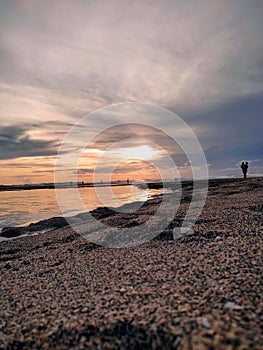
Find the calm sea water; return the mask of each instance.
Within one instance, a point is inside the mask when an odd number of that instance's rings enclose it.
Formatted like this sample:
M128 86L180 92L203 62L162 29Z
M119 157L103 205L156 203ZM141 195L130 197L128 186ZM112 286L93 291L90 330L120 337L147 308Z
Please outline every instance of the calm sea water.
M60 198L65 198L67 205L70 209L65 213L67 217L83 212L83 209L78 208L71 195L73 189L67 188L65 189L44 189L21 191L14 191L0 192L0 229L5 226L23 226L33 222L57 216L62 216L61 210L57 201L56 191ZM144 201L156 194L161 194L164 190L153 190L141 189L135 186L118 186L114 187L95 188L89 187L79 188L79 193L86 212L101 206L118 207L124 204L136 201Z

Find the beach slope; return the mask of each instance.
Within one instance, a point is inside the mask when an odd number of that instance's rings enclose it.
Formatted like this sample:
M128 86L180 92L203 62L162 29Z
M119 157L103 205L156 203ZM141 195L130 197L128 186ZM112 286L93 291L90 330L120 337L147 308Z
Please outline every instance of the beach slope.
M263 321L262 246L263 224L263 179L254 179L211 182L207 201L201 216L195 225L193 235L174 240L170 231L164 232L159 238L135 247L115 249L95 245L77 234L68 226L36 236L23 237L0 243L0 304L0 349L7 349L190 349L206 350L211 349L259 349L263 347L262 327ZM156 198L148 206L148 213L153 212L160 201ZM187 208L187 200L183 200L179 209L183 213Z

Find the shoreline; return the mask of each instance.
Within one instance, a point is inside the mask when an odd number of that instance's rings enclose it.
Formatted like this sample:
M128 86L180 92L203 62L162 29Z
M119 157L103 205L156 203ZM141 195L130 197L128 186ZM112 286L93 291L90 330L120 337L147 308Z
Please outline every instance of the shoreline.
M0 241L17 238L26 235L31 236L34 234L40 234L68 226L68 219L77 218L86 214L84 212L70 217L56 216L30 223L24 226L6 226L0 229ZM252 177L247 179L239 178L213 179L208 179L209 188L213 188L215 186L220 186L227 184L243 183L245 181L263 180L263 177ZM113 215L123 207L133 206L135 202L131 202L115 208L98 207L88 212L95 216L95 218L100 217L98 218L107 217ZM170 188L174 194L181 185L175 182L166 184L158 183L148 183L147 186L151 189ZM189 199L194 181L187 180L182 182L182 196L181 201L183 202ZM157 195L155 194L145 202L142 202L142 206L146 206L151 205L155 198L160 198L164 195L169 197L169 194L161 194ZM199 180L199 184L203 182L203 180ZM145 186L144 184L137 186ZM116 185L120 187L124 185ZM128 186L131 184L125 184Z
M73 219L77 219L83 217L87 213L83 212L70 217L56 216L34 222L29 223L28 225L20 226L7 226L3 227L0 231L0 239L3 238L9 239L18 238L25 235L30 236L33 234L41 234L41 231L45 231L47 232L68 226L69 224L67 220ZM127 208L127 209L137 203L141 203L141 205L148 205L158 197L161 198L163 194L158 195L154 194L154 195L144 202L133 202L124 204L119 207L98 207L88 212L92 215L97 218L103 218L114 215L122 208Z
M132 184L124 183L125 182L121 183L103 184L84 183L80 183L69 185L71 184L56 184L52 183L42 184L36 184L16 185L0 185L0 192L3 191L18 191L29 190L50 189L60 189L71 188L98 187L120 186L128 186Z
M100 183L85 183L65 184L56 184L52 183L36 184L14 185L0 185L0 192L13 191L23 191L43 189L51 189L82 188L99 187L122 186L129 186L134 185L133 183L132 181L128 183L123 181L124 182L104 183L106 184ZM160 181L149 182L146 181L141 183L139 182L135 184L137 186L143 186L143 187L147 186L152 189L157 188L162 188L164 184ZM242 179L242 176L234 176L236 177L212 178L210 178L207 180L211 182L216 181L233 181ZM192 184L192 180L185 179L181 181L183 186L184 185ZM179 183L171 181L169 182L165 182L166 186L173 186ZM248 176L248 179L253 179L262 178L262 176ZM205 181L201 179L196 181L198 182Z

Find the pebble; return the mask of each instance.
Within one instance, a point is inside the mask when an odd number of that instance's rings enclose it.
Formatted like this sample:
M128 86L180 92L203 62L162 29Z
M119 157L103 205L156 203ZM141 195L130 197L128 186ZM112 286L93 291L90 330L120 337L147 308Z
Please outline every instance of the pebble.
M229 302L231 301L227 302L226 303L224 306L225 309L238 310L242 310L243 308L242 306L238 305L233 302Z

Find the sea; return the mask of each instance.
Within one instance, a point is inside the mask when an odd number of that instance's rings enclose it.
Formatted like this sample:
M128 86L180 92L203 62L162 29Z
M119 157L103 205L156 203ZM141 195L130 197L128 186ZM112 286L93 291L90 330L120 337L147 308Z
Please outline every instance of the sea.
M81 210L76 204L73 189L69 188L47 189L39 189L12 191L6 191L0 192L0 231L3 227L12 226L26 226L31 223L57 216L71 216L100 207L109 207L116 208L131 202L140 201L144 202L155 195L161 194L170 191L167 189L143 189L136 186L126 186L103 187L88 187L78 188L79 196L82 206ZM65 208L62 208L61 201L65 198L68 210L65 213Z

